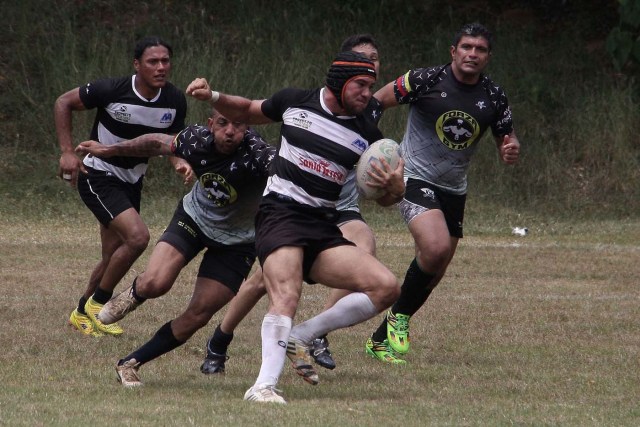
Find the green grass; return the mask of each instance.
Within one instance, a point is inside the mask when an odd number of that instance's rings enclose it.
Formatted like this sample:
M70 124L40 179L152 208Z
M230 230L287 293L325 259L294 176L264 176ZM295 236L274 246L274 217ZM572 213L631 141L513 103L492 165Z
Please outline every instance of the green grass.
M276 5L255 0L189 1L116 2L93 0L78 2L33 0L3 4L4 25L0 30L0 314L0 425L367 425L639 425L637 397L640 393L639 260L640 93L635 68L616 75L601 45L610 27L618 23L614 3L603 0L580 8L571 2L481 2L441 2L281 1ZM477 20L488 24L498 37L489 72L507 90L523 148L521 163L514 168L501 166L491 139L484 139L471 168L464 238L444 280L412 322L413 347L405 370L384 366L364 355L363 343L380 319L330 334L331 346L339 366L335 371L320 370L322 384L311 388L286 367L279 383L289 403L286 407L246 404L240 399L257 376L260 361L259 332L266 305L264 300L238 329L225 378L208 378L198 373L205 341L223 312L184 346L142 368L143 389L125 391L115 380L114 363L151 337L163 323L179 314L189 300L198 262L187 267L169 295L144 305L122 323L127 333L119 339L89 339L67 329L66 322L99 255L96 224L74 191L55 178L59 156L52 116L52 104L61 93L95 78L130 73L133 41L146 34L159 34L172 41L175 52L172 82L183 88L196 76L208 77L216 89L260 98L288 85L303 87L321 85L328 64L343 38L355 32L372 32L380 42L383 82L413 67L446 62L451 35L462 23ZM377 235L380 259L401 279L413 255L413 244L397 212L364 203L365 214ZM156 240L185 190L163 159L153 159L146 182L142 214ZM317 314L328 291L322 286L305 286L297 320ZM401 141L407 109L388 111L380 125L387 136ZM74 114L74 137L77 142L87 138L94 114ZM190 100L188 122L202 122L207 107ZM150 251L146 251L117 290L143 270ZM510 234L513 226L528 227L530 234L522 239ZM269 140L276 141L278 127L260 127Z
M139 390L124 390L115 380L114 363L150 338L163 323L178 315L187 306L198 262L187 267L170 293L141 307L121 323L127 332L120 338L88 338L67 328L66 322L99 255L95 224L81 211L61 220L28 221L13 217L0 219L0 282L4 284L0 300L0 341L5 345L0 355L0 425L66 425L89 422L94 425L351 425L381 424L426 425L637 425L640 419L636 396L640 393L639 370L640 328L638 324L640 225L637 221L571 224L555 223L554 230L531 227L528 237L513 237L505 227L469 227L446 276L423 309L411 320L413 343L406 368L387 367L365 355L363 344L380 319L329 335L338 366L333 372L318 367L322 382L315 388L305 383L286 365L279 385L289 403L286 407L244 403L241 397L256 378L260 362L259 327L267 305L263 300L236 331L225 378L209 378L199 373L205 341L224 312L220 313L184 346L144 366L140 372L145 385ZM411 238L393 211L385 214L367 206L367 215L376 230L380 258L401 278L413 254ZM305 319L319 311L328 292L323 286L305 286L297 319ZM144 268L149 249L119 286L119 290ZM160 235L164 223L150 219L153 240Z
M357 32L372 32L380 44L382 85L410 68L448 62L448 49L453 33L464 23L479 20L495 32L496 43L487 73L505 88L513 110L516 129L522 143L521 163L507 168L498 161L494 141L485 137L470 171L471 193L480 198L483 205L492 204L528 215L547 215L581 220L636 217L640 209L639 171L640 97L636 67L615 72L602 44L609 30L618 23L616 2L601 0L579 7L571 2L514 2L483 0L478 2L386 1L373 4L357 0L304 2L284 0L274 5L256 0L191 1L187 2L156 1L127 3L91 0L79 2L34 0L8 3L3 9L7 25L0 29L0 171L0 193L14 210L30 213L33 198L46 202L57 194L55 177L59 156L52 115L53 102L62 93L96 78L131 73L132 44L144 34L161 34L174 46L172 81L183 89L195 76L207 77L216 90L261 99L286 86L313 87L322 84L330 61L344 37ZM387 112L380 125L387 136L400 141L404 132L407 108ZM74 141L86 140L94 115L88 112L74 114ZM207 114L207 104L189 100L188 123L202 122ZM259 128L271 142L277 141L277 126ZM155 174L160 182L169 182L171 174L166 170Z

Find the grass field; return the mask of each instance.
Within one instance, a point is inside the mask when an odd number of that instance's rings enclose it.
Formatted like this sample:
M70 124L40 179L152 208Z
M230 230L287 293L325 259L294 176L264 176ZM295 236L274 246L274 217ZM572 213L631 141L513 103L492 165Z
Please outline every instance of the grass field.
M6 24L0 28L0 192L0 426L77 425L195 425L420 426L501 425L640 426L640 154L640 94L636 66L619 73L614 70L604 44L611 27L619 24L618 1L602 0L588 2L416 1L186 1L149 0L141 2L31 0L1 4ZM120 338L86 338L65 325L99 256L98 230L78 196L55 178L60 154L55 135L52 105L60 94L89 80L131 73L130 48L141 35L158 34L170 40L176 52L171 81L183 89L195 76L206 76L221 91L262 98L285 86L310 87L323 83L327 66L344 36L371 31L379 42L383 62L380 83L387 82L411 68L445 63L452 34L463 22L485 22L498 37L488 74L507 89L523 151L520 165L507 169L498 162L493 142L482 141L470 171L471 190L465 220L465 237L443 282L411 323L413 342L406 369L385 366L365 355L363 344L380 319L329 335L338 366L333 372L320 369L321 382L316 388L303 383L287 365L279 383L288 406L246 404L241 397L257 376L260 363L260 325L266 306L264 300L237 331L225 377L209 378L199 373L205 341L224 313L220 313L186 345L142 368L143 389L125 390L115 381L115 362L149 339L159 326L179 314L189 301L197 263L186 268L170 294L144 305L122 323L126 334ZM162 159L147 174L143 214L156 240L184 191ZM401 279L414 254L410 238L398 215L370 207L366 216L377 234L380 257ZM328 291L323 286L306 286L297 319L307 319L319 310ZM400 140L405 131L406 108L387 111L380 125L386 136ZM74 116L74 143L86 139L95 114L88 112ZM201 122L208 112L206 104L190 101L187 122ZM150 253L148 249L116 290L121 291L145 265ZM512 226L527 226L531 233L522 238L511 235ZM265 137L275 142L279 128L266 126Z
M95 225L87 219L31 222L9 217L0 218L0 325L0 382L0 425L311 425L639 425L640 367L640 225L638 221L547 226L530 222L528 237L513 237L508 230L469 228L445 279L424 308L412 320L413 345L406 369L386 366L366 356L363 345L379 319L329 335L338 366L333 372L318 367L322 382L315 387L305 384L287 364L279 384L289 405L246 404L241 397L256 378L260 362L260 323L266 307L264 300L237 330L224 377L212 378L199 374L204 342L223 314L219 314L186 345L141 368L144 388L126 390L115 381L114 362L147 340L163 323L177 315L187 304L195 274L195 264L187 267L170 294L146 304L122 322L126 334L119 338L88 338L67 328L66 321L99 254ZM388 227L375 218L380 257L401 278L412 255L411 239L398 220ZM323 286L305 286L297 319L309 318L321 307L327 291ZM125 281L143 269L150 251L145 252ZM158 237L162 229L160 224L151 226L152 240Z

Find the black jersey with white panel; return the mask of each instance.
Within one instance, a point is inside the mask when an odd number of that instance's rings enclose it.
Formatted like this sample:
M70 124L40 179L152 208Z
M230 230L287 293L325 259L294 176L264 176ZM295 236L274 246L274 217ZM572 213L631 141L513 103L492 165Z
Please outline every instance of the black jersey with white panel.
M381 138L382 134L373 119L365 114L354 116L335 116L325 104L323 98L324 88L308 90L286 88L277 93L262 103L262 112L269 119L282 122L278 152L272 166L272 171L264 193L273 192L288 196L300 203L316 207L335 207L348 175L369 145Z
M123 140L128 140L149 133L159 133L176 134L185 127L185 119L187 106L184 94L170 83L166 84L152 100L146 100L135 88L135 75L126 77L101 79L89 83L79 88L80 99L87 109L98 108L90 138L106 145L110 145ZM125 182L135 183L143 176L147 168L148 158L119 156L110 158L99 158L89 155L84 158L84 164L98 170L109 172Z
M503 136L512 132L513 126L510 107L505 92L487 76L481 75L480 81L473 85L461 83L454 77L450 64L442 66L414 69L397 78L394 84L394 91L397 101L401 104L411 104L405 133L400 149L405 162L405 177L423 180L454 194L465 194L467 190L467 173L471 159L477 148L477 143L485 132L490 127L494 136Z
M271 146L253 129L248 130L237 150L231 154L224 154L217 151L214 142L214 136L208 127L195 125L185 129L174 138L171 147L173 154L188 161L198 179L191 191L183 198L183 205L186 212L208 237L223 244L232 244L249 243L255 240L254 218L269 174L269 167L275 155L275 147Z

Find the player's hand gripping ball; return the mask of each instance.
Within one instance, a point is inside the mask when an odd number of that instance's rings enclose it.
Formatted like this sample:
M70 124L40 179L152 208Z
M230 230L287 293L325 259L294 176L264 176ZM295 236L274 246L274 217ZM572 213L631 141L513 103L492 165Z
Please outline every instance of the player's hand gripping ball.
M399 147L398 143L391 139L385 138L375 142L369 146L362 155L356 167L356 180L358 190L361 196L367 199L377 199L385 195L386 191L382 188L369 185L367 184L373 181L368 172L376 173L372 166L373 162L382 168L379 158L383 158L390 166L393 171L398 165L400 158L398 151Z

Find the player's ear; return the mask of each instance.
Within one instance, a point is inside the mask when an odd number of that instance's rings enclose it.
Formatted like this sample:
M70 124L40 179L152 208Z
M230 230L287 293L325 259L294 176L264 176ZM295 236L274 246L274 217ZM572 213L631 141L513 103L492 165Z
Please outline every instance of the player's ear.
M136 72L138 72L140 67L140 63L138 59L134 59L133 61L133 65Z

